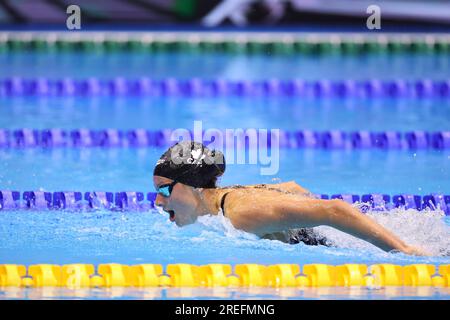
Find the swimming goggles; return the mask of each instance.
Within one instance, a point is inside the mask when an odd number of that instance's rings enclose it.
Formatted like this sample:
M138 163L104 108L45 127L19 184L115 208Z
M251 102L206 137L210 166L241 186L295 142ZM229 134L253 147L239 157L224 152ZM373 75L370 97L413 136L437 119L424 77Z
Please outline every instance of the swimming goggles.
M173 182L169 184L165 184L160 186L156 188L157 193L163 196L164 197L170 197L171 194L174 186L178 183L177 181L173 181Z

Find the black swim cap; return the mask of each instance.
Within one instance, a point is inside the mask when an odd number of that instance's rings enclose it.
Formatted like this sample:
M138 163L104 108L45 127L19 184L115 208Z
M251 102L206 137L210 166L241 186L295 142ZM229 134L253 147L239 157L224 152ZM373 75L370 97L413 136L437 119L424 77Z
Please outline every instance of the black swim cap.
M165 177L193 187L206 188L212 188L216 187L217 178L225 172L225 159L222 152L215 150L210 150L201 143L190 141L181 141L169 148L161 157L157 162L152 175Z

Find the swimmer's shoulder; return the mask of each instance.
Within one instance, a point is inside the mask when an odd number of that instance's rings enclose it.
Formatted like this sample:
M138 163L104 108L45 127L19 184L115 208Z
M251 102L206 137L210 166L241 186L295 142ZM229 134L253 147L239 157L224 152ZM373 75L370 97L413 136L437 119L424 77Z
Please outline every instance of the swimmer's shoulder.
M273 191L267 190L253 190L253 192L242 190L235 190L227 195L225 207L226 216L230 219L234 227L245 231L253 233L261 237L269 233L279 231L279 225L280 219L278 207L281 202L288 200L283 198L290 195L275 195Z
M273 187L278 188L284 191L296 194L311 194L311 192L305 188L299 185L296 181L292 180L291 181L283 182L275 184L272 184Z

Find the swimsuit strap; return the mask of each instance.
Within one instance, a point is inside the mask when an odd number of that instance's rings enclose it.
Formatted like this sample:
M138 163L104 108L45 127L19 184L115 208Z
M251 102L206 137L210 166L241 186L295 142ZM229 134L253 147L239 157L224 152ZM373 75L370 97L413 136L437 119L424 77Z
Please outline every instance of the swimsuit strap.
M238 185L233 185L225 188L232 189L247 189L256 188L270 190L277 191L281 193L289 194L291 192L288 192L281 190L277 188L272 188L268 186L266 185L268 184L260 184L252 186L248 186L240 185L236 184ZM225 200L226 196L232 191L227 191L222 197L220 206L222 210L224 216L225 216L224 205Z
M222 197L220 206L222 210L223 215L225 216L224 205L225 200L226 196L232 191L228 191L230 192L225 193Z
M284 193L286 192L276 188L271 188L269 187L265 184L260 184L252 186L251 187L237 184L235 185L233 185L226 188L231 189L244 189L259 188L277 191ZM232 191L227 191L222 197L220 206L222 210L224 217L225 215L224 204L226 196Z

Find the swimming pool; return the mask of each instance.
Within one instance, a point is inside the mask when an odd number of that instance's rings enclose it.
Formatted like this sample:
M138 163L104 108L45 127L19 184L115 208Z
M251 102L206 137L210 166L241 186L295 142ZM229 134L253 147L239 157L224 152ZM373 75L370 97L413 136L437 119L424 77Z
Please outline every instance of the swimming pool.
M20 209L0 211L0 263L29 265L41 263L59 264L80 263L162 264L185 263L200 265L212 263L304 264L321 263L335 265L350 263L368 264L389 263L400 265L423 264L445 265L450 263L450 218L441 210L394 209L367 213L412 245L424 245L434 257L418 257L385 253L371 245L326 227L317 228L337 245L332 248L285 244L277 241L264 240L235 229L222 217L204 217L195 224L180 229L153 208L146 211L100 209L92 211ZM155 130L183 128L193 130L194 121L202 121L203 128L254 128L351 132L363 130L374 132L399 131L449 132L450 124L450 100L445 96L412 97L386 96L374 97L348 96L344 97L223 95L217 96L154 95L13 94L0 95L0 129L7 130L37 129L90 130L116 129L125 131L138 129ZM196 78L231 80L302 79L310 81L377 80L386 81L401 79L414 80L447 81L450 70L448 53L414 53L345 55L339 54L319 55L268 56L264 54L236 55L202 52L185 53L99 52L7 52L0 53L1 77L61 79L68 77L75 79L95 78L100 79L148 77L154 79L189 79ZM261 176L259 164L230 164L219 185L265 183L278 179L282 181L294 180L316 194L366 194L411 195L450 194L450 148L316 148L280 148L279 172L273 176ZM0 190L35 191L119 192L126 191L153 192L151 175L154 164L167 146L127 147L4 147L0 148ZM338 298L418 298L449 299L449 289L424 288L415 291L404 288L381 291L336 289L284 289L280 291L269 289L225 289L221 293L186 289L184 295L175 289L156 288L151 290L61 291L42 293L39 289L3 290L0 298L67 297L169 298L233 297Z

